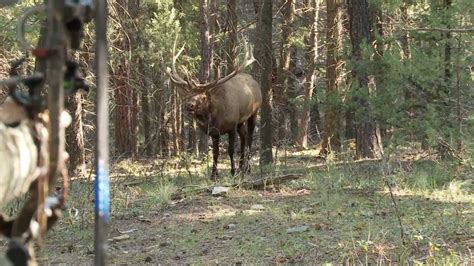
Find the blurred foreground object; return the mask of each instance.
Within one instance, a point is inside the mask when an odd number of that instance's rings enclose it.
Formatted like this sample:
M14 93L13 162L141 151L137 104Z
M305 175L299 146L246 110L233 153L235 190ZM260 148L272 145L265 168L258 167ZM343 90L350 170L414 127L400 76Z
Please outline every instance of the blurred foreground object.
M0 7L3 7L13 5L18 3L20 1L16 0L0 0Z

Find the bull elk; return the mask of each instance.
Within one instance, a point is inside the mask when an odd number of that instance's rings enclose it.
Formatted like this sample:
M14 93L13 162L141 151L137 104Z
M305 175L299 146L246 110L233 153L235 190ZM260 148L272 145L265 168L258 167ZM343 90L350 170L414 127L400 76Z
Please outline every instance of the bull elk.
M236 64L233 71L224 77L218 78L214 81L204 84L200 83L186 75L186 79L182 78L177 72L175 66L176 60L184 49L184 45L179 52L175 54L175 47L173 50L172 69L167 68L167 73L174 84L178 85L178 92L185 98L185 110L188 115L196 120L199 128L212 138L213 152L213 163L211 177L214 180L218 178L217 164L219 155L219 141L221 135L228 134L229 143L228 152L230 158L231 168L231 174L235 176L234 155L234 144L237 132L241 142L239 169L243 172L249 171L248 163L248 159L245 153L246 146L251 151L253 133L255 127L257 114L262 102L262 98L260 86L256 80L250 75L242 72L245 67L251 64L255 61L251 47L245 45L245 59L240 64Z

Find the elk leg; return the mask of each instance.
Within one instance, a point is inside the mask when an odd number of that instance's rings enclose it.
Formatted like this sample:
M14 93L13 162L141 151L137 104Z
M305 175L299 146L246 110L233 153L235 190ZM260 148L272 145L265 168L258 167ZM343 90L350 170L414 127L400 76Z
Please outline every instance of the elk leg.
M236 133L235 130L235 129L228 133L229 138L229 142L228 153L230 158L231 168L231 175L234 176L235 174L235 170L234 157L234 146Z
M253 135L256 124L256 120L257 116L258 115L254 114L247 120L247 143L249 150L248 148L247 165L248 163L247 168L248 172L250 172L250 166L251 148L252 147Z
M249 152L251 149L252 143L254 130L256 125L256 114L254 114L247 120L248 134L248 142Z
M246 143L247 133L244 123L242 123L238 125L238 130L240 141L241 146L240 147L240 161L239 165L240 171L244 173L247 171L246 164L247 164L245 156Z
M212 136L213 148L213 163L211 177L212 180L216 180L218 177L217 166L219 154L219 135L215 136Z

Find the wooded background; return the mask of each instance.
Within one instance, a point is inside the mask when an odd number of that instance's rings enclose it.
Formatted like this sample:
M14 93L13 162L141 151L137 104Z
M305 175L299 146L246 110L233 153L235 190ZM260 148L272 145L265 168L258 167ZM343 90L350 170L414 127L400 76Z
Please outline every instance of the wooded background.
M254 54L258 61L247 69L262 85L263 103L257 128L256 141L262 164L272 164L275 149L317 149L321 157L353 154L353 158L379 158L395 149L412 148L434 151L442 158L470 159L474 150L473 127L473 19L474 2L469 0L382 1L328 0L240 0L218 1L198 0L111 0L109 5L110 83L111 145L113 158L167 157L188 154L207 153L207 139L185 115L182 108L183 100L174 88L164 70L171 65L173 41L178 36L178 48L184 44L185 50L177 64L185 67L202 82L211 81L220 73L228 73L246 41L254 45ZM94 141L94 87L88 95L76 95L67 100L67 106L74 118L73 125L68 128L67 139L71 170L84 168L85 164L93 161ZM0 77L8 77L9 62L23 55L15 36L16 20L27 6L33 5L37 1L23 1L20 5L2 9L0 20ZM81 51L74 54L93 85L94 43L93 25L89 24ZM33 44L40 43L42 16L29 22L27 37ZM31 73L39 63L31 58L23 74Z

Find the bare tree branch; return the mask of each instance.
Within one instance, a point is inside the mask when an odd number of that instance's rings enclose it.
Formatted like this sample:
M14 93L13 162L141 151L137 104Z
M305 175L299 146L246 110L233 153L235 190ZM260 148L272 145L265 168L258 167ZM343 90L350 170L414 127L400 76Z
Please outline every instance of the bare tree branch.
M439 28L413 28L411 29L402 29L405 31L426 31L431 32L435 31L442 32L449 32L466 33L470 33L474 32L474 28L462 29L457 29Z

